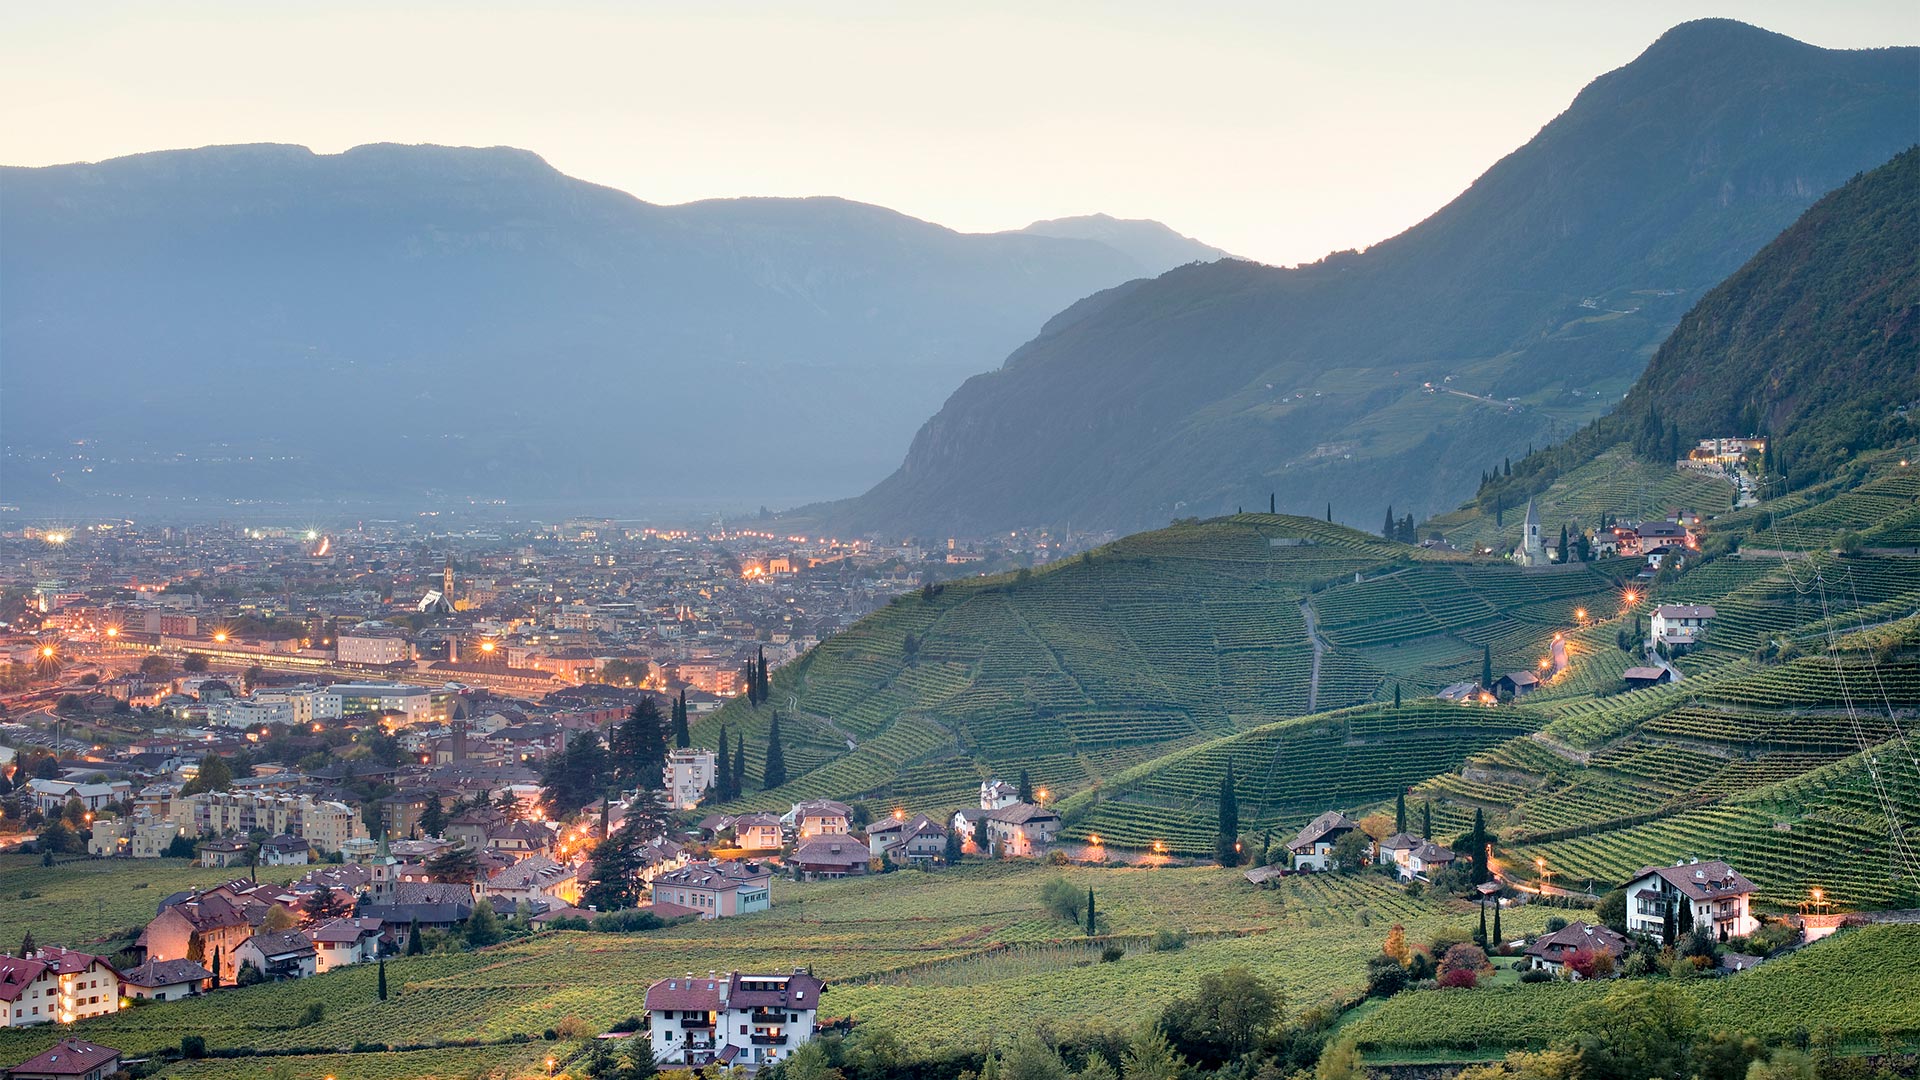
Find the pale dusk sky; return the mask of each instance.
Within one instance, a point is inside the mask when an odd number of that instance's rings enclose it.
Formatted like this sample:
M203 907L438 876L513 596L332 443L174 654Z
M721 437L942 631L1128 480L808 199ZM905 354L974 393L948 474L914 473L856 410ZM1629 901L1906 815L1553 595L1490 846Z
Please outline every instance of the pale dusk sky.
M1053 2L952 4L770 3L308 3L184 0L172 3L19 3L0 7L0 164L43 165L218 143L287 142L331 153L368 141L516 146L537 152L562 171L663 204L734 195L843 195L972 232L1018 227L1035 219L1093 212L1154 219L1238 254L1286 265L1387 238L1431 213L1554 116L1595 76L1628 62L1674 23L1714 15L1741 19L1824 47L1861 48L1920 42L1920 4L1874 0L1708 4L1689 2L1385 4Z

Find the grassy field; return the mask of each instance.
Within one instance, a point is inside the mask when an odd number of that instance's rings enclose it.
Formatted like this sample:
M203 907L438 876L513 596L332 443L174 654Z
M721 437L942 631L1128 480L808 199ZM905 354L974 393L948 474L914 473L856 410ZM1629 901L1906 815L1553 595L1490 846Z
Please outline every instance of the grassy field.
M248 875L245 868L203 868L181 859L136 860L63 857L53 868L42 867L38 855L0 855L0 950L13 951L28 932L40 943L82 948L106 939L119 939L128 928L142 927L156 914L160 901L173 892L198 887L207 887ZM257 872L261 881L286 881L304 874L306 867L260 867Z
M1794 955L1724 979L1699 979L1680 983L1696 1009L1702 1028L1745 1032L1773 1042L1785 1041L1799 1031L1815 1034L1826 1028L1846 1042L1876 1042L1886 1038L1897 1045L1920 1039L1920 1011L1909 991L1920 982L1920 926L1875 926L1842 932ZM1496 1057L1509 1049L1543 1045L1566 1033L1568 1011L1607 992L1615 984L1606 982L1566 983L1552 982L1491 989L1423 991L1404 993L1349 1017L1343 1027L1375 1061L1436 1054L1457 1059Z
M1471 905L1410 898L1382 877L1289 878L1280 888L1256 889L1231 870L1214 867L1109 868L982 864L935 874L908 872L838 883L776 883L772 912L633 935L554 933L472 953L389 961L390 1000L376 1001L374 970L363 966L303 981L222 992L202 999L142 1007L84 1023L73 1031L136 1055L178 1045L182 1033L201 1033L211 1049L246 1046L275 1051L348 1048L357 1043L410 1044L439 1039L496 1041L541 1033L573 1017L596 1033L642 1010L643 990L652 980L686 972L811 968L830 983L822 1014L897 1029L909 1045L969 1047L1043 1023L1061 1032L1089 1025L1121 1029L1148 1018L1207 971L1242 963L1285 988L1291 1009L1349 997L1364 983L1364 965L1396 921L1417 940L1471 923ZM1038 898L1040 884L1057 873L1094 892L1103 924L1098 940L1122 945L1125 958L1100 964L1082 929L1045 911ZM0 1060L20 1060L48 1045L54 1030L0 1030ZM362 1054L339 1077L412 1075L390 1062L401 1054ZM494 1067L523 1046L448 1050L469 1063L462 1072ZM1189 944L1176 951L1149 952L1145 942L1162 929L1187 931ZM234 1075L231 1063L183 1065L173 1076ZM1508 920L1512 932L1536 930L1547 914L1521 911ZM321 1022L301 1028L295 1022L311 1001L326 1007Z

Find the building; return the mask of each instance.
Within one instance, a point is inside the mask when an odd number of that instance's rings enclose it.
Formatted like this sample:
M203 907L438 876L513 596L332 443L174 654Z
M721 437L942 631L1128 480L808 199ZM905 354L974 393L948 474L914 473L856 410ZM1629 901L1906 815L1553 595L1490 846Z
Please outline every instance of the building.
M390 625L376 621L362 623L338 636L336 644L336 660L342 664L385 666L407 662L412 659L411 645L401 631Z
M683 810L690 810L696 807L715 783L716 754L712 750L693 748L671 750L667 758L663 770L663 787L674 805Z
M1664 944L1666 919L1671 911L1677 929L1683 922L1681 912L1684 906L1694 927L1705 927L1717 937L1748 936L1758 925L1749 908L1755 886L1724 861L1692 861L1665 867L1645 867L1626 883L1629 931L1648 934Z
M1032 804L1017 803L984 812L991 852L1004 857L1032 857L1041 854L1058 834L1062 823L1059 815L1050 809Z
M903 815L886 819L867 829L870 853L876 858L885 857L896 863L916 865L929 864L944 859L948 829L922 814L907 819Z
M174 838L180 834L180 829L170 821L149 819L137 814L133 817L97 816L93 824L88 846L88 854L99 857L159 858L164 856Z
M141 933L135 944L146 961L187 959L197 948L201 963L213 973L219 983L231 985L237 975L238 963L233 954L252 934L252 927L243 910L222 896L191 892L182 900L166 905Z
M984 810L992 810L1011 805L1020 801L1018 790L1014 785L998 779L992 779L981 782L979 806Z
M739 816L731 819L730 824L721 826L733 828L736 846L748 852L772 852L781 850L784 843L783 823L779 817L770 813L760 813Z
M831 800L816 800L794 804L788 813L782 816L782 823L790 828L797 839L804 840L826 835L844 835L850 831L852 811L847 805Z
M1643 689L1671 682L1672 672L1665 667L1633 666L1625 669L1622 674L1622 678L1630 689Z
M1591 925L1584 922L1574 922L1556 932L1538 937L1525 951L1530 959L1530 969L1557 972L1564 970L1567 961L1582 951L1597 955L1608 955L1616 960L1624 954L1627 944L1626 938L1608 927Z
M380 919L367 917L355 918L345 916L306 931L306 936L313 946L315 953L314 973L324 973L335 968L378 960L383 923Z
M1684 649L1697 644L1717 612L1710 605L1662 605L1654 609L1649 625L1651 643L1666 646L1670 649Z
M301 839L323 854L343 850L349 841L367 836L363 817L346 803L281 792L237 790L199 793L174 800L167 816L183 835L193 838L260 831L276 836L289 836Z
M314 943L300 930L262 932L253 935L236 950L238 963L250 965L270 979L294 979L310 977L318 971L317 951Z
M70 1023L120 1010L119 974L103 957L52 946L36 950L30 957L0 956L0 1026L20 1027L43 1023Z
M1546 547L1535 502L1530 497L1523 523L1521 542L1513 553L1514 560L1524 567L1541 567L1549 565L1551 560Z
M98 812L113 804L129 800L132 795L132 783L124 780L96 783L83 783L67 780L34 778L28 781L26 787L35 807L45 813L60 813L69 800L78 800L88 812Z
M120 972L121 991L125 997L157 1001L177 1000L203 992L213 974L199 964L189 960L150 960Z
M727 1065L761 1065L781 1061L813 1037L819 999L826 989L823 982L798 969L790 975L728 974L672 978L654 983L646 991L647 1033L662 1065L700 1066L716 1063Z
M582 892L575 867L560 864L543 855L535 854L497 872L478 885L475 894L488 899L498 911L511 912L518 904L571 906L579 901Z
M54 1047L6 1071L13 1080L105 1080L120 1070L121 1055L118 1050L76 1038L67 1038L59 1041Z
M1737 465L1743 462L1746 456L1764 454L1767 441L1764 437L1751 436L1744 438L1733 437L1701 439L1693 450L1689 452L1688 459L1692 461L1731 465Z
M235 838L209 839L201 843L198 850L198 859L201 866L210 868L221 867L244 866L248 864L250 845L246 840Z
M1322 871L1335 868L1336 864L1332 857L1332 851L1336 843L1348 833L1360 829L1358 824L1337 811L1327 811L1311 822L1287 845L1293 857L1293 869Z
M767 909L771 906L770 893L771 871L754 862L721 862L716 860L659 873L651 883L651 900L656 911L663 914L698 914L704 918L728 917Z
M426 687L387 683L343 683L330 686L330 691L339 696L342 715L371 714L394 717L402 726L430 722L433 709L432 691Z
M814 880L833 879L866 874L871 856L869 846L856 835L824 836L801 842L786 861L796 880Z
M1496 694L1503 694L1518 698L1530 693L1541 685L1540 679L1532 671L1518 671L1505 674L1495 679L1493 689Z
M269 866L306 865L310 862L310 845L305 839L284 835L272 837L262 842L260 849L260 864Z

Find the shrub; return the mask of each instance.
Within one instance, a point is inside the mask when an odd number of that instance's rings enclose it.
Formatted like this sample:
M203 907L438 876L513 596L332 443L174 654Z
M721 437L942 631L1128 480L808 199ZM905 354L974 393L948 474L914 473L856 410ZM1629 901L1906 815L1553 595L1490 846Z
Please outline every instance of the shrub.
M1477 984L1478 972L1472 969L1456 969L1443 972L1438 979L1438 986L1448 988L1462 988L1473 989Z
M180 1043L180 1051L183 1057L190 1059L200 1059L206 1057L206 1046L204 1037L199 1035L188 1035L182 1037Z
M1405 989L1410 981L1407 969L1391 956L1384 954L1368 962L1368 996L1384 998L1390 997Z
M1522 983L1537 983L1553 981L1554 977L1553 973L1545 969L1530 969L1523 972L1519 978Z
M1444 953L1439 968L1444 983L1444 976L1455 971L1471 971L1476 973L1489 967L1485 952L1477 946L1466 943L1454 944Z
M296 1025L300 1027L310 1026L321 1023L324 1019L325 1013L325 1003L316 1001L308 1004L302 1013Z
M1155 952L1174 951L1184 948L1186 941L1186 932L1183 930L1163 929L1155 932L1149 943L1149 950Z
M1125 953L1123 948L1116 944L1108 944L1102 951L1100 958L1102 963L1110 963L1119 961L1124 957Z
M583 1039L596 1034L588 1023L582 1018L576 1015L569 1015L558 1022L555 1031L561 1038L570 1039Z
M1568 920L1563 917L1558 916L1554 916L1547 919L1545 925L1545 933L1550 934L1556 933L1566 928L1568 924Z
M1043 906L1058 917L1073 922L1079 922L1084 909L1085 893L1062 876L1054 876L1041 885L1039 897Z

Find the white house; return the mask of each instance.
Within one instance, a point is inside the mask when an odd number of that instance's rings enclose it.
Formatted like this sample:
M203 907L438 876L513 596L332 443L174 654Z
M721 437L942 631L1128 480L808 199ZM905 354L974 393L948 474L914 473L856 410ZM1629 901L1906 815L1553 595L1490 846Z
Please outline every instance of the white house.
M379 919L343 917L310 929L305 933L315 949L314 967L315 973L323 973L336 968L378 959L383 922Z
M1715 609L1708 605L1660 605L1652 614L1649 626L1652 641L1674 647L1686 647L1696 643L1716 614Z
M1717 936L1747 936L1758 927L1749 907L1755 886L1724 861L1693 861L1666 867L1645 867L1626 883L1628 930L1647 934L1665 943L1664 927L1667 913L1673 910L1676 930L1680 924L1682 906L1690 911L1694 927L1706 927Z
M1341 837L1359 828L1358 824L1337 811L1327 811L1311 822L1287 845L1293 856L1294 869L1323 871L1332 868L1331 850Z
M1017 787L997 778L981 782L979 804L981 810L993 810L1012 805L1020 801Z
M760 1066L782 1060L813 1037L819 998L825 989L823 982L798 969L789 975L727 974L688 975L654 982L646 992L647 1029L656 1057L664 1065L700 1066L713 1063Z
M312 940L299 930L258 932L236 949L234 954L236 966L250 964L269 979L296 979L313 976L317 970L317 950Z
M57 947L44 947L27 957L0 956L0 1027L15 1027L54 1022L66 1024L119 1010L121 1001L118 972L102 957Z
M697 914L704 918L720 918L766 910L771 906L770 893L771 871L756 863L710 861L706 863L689 865L657 874L650 883L652 908L661 915Z
M67 780L34 778L28 781L27 788L35 806L44 813L59 813L70 799L78 799L87 811L98 812L112 803L130 800L132 795L132 783L124 780L99 783L83 783Z
M844 835L851 830L852 810L845 804L831 800L814 800L794 804L788 813L781 818L783 824L791 828L798 839L803 840L829 835Z
M1018 801L992 809L966 808L955 812L949 826L970 841L973 836L976 822L985 819L989 851L980 853L1009 857L1031 857L1040 854L1057 836L1062 825L1058 813L1044 807Z

